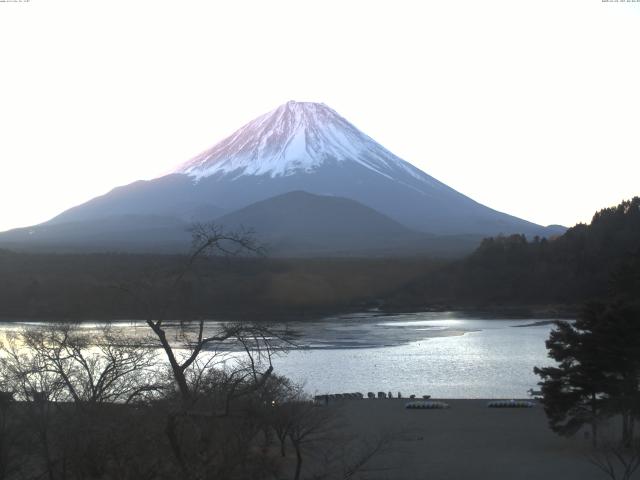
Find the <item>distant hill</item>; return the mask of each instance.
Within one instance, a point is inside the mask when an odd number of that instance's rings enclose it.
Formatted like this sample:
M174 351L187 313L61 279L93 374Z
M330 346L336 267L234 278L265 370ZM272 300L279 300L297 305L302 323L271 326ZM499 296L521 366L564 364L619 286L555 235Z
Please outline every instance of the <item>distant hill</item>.
M438 236L414 231L380 213L353 200L338 197L316 195L300 191L293 191L264 200L219 217L219 210L205 205L196 208L185 206L180 210L192 220L212 221L230 230L244 229L253 231L257 240L266 245L268 255L283 257L318 256L387 256L391 257L421 255L440 257L457 257L470 253L480 242L483 237L476 235ZM104 216L99 219L59 223L51 222L32 227L18 229L0 234L0 246L22 251L76 253L99 252L164 253L187 252L191 244L190 221L170 216L131 214Z
M338 197L314 195L303 191L294 191L267 199L218 218L216 222L230 229L248 227L254 230L258 239L267 243L269 252L277 254L305 254L376 253L392 255L401 255L424 249L423 242L433 236L413 231L384 215L353 200Z

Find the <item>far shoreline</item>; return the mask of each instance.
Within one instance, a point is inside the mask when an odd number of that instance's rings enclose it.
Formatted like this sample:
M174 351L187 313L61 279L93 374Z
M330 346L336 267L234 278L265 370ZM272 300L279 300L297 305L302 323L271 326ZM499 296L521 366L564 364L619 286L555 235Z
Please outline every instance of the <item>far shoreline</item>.
M415 306L407 307L376 304L371 303L342 308L287 310L289 311L256 311L252 309L228 311L221 311L213 314L205 321L218 322L229 322L248 321L266 323L309 322L319 321L333 317L357 314L369 314L380 317L407 314L432 313L452 313L480 318L486 320L525 320L530 319L550 323L556 320L571 320L577 317L580 310L579 306L555 304L513 305L465 305L447 304ZM0 323L75 323L145 322L146 318L136 318L125 314L112 316L100 315L80 318L75 315L59 315L48 317L24 315L9 315L0 313ZM186 315L181 321L192 322L199 320ZM170 321L180 321L179 317Z

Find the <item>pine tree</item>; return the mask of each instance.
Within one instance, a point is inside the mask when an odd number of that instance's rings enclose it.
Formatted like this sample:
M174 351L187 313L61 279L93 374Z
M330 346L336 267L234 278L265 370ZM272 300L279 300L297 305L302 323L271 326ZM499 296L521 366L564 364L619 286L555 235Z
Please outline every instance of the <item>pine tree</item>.
M587 423L592 427L594 445L597 437L597 423L604 418L619 414L622 419L622 440L625 445L630 445L633 439L635 421L640 415L640 311L635 303L617 300L606 303L589 303L575 323L558 322L546 343L550 356L559 364L554 367L534 368L535 373L540 376L544 407L552 430L562 435L571 436Z
M540 384L543 397L543 403L552 431L564 436L572 436L585 425L590 425L594 446L597 441L597 425L603 412L606 380L597 350L599 346L594 342L590 331L584 330L584 326L563 322L556 322L556 329L552 331L546 343L550 358L559 363L557 367L534 368L534 372L542 378Z

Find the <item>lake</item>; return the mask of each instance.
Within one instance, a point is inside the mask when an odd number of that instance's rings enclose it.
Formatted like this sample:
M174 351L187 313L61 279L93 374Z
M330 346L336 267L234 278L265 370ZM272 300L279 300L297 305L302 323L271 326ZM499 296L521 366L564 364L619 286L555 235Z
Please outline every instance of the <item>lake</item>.
M524 398L530 388L537 389L538 378L533 372L533 367L552 364L544 345L553 325L541 324L541 319L495 319L453 312L375 316L365 314L333 317L309 324L291 325L303 332L302 342L309 348L291 352L285 357L274 360L275 371L305 384L306 390L315 394L378 391L402 392L403 396L427 394L441 398Z
M538 378L533 374L533 367L553 364L547 357L545 342L553 326L537 318L509 318L456 312L414 313L391 315L368 312L330 317L318 321L292 322L288 324L300 333L299 348L273 360L276 373L287 376L305 386L305 390L312 394L381 391L421 396L425 394L440 398L526 398L528 389L537 387ZM39 323L1 323L0 329L6 332L19 328L38 328ZM140 323L119 322L115 324L136 335L147 331ZM214 329L218 322L209 322L209 327ZM86 329L96 325L87 323Z

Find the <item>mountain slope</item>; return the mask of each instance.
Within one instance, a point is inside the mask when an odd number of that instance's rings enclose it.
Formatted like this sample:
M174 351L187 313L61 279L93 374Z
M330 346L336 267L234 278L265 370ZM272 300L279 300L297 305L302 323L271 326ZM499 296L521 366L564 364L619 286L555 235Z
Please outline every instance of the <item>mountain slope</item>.
M186 220L195 219L201 221L211 220L227 211L217 206L210 201L211 195L201 189L195 188L191 179L185 175L171 174L149 181L137 181L125 186L116 187L106 194L94 198L85 203L67 210L46 223L52 224L91 220L121 215L148 215L177 217Z
M488 234L515 232L545 235L545 229L531 223L487 208L454 190L401 159L370 138L326 105L306 102L289 102L275 110L255 119L215 146L182 165L176 172L189 175L197 182L212 183L212 188L225 189L225 184L233 183L237 190L244 192L251 191L255 200L291 190L299 189L319 194L330 194L351 198L371 207L415 229L432 233L449 234L471 233ZM225 201L234 204L233 192L225 191Z
M187 226L192 221L206 222L219 219L231 226L243 225L257 230L279 255L382 254L404 255L418 253L441 255L470 251L482 236L517 233L546 236L562 233L563 227L544 227L488 208L461 194L391 153L324 104L289 102L250 122L210 149L178 167L173 173L150 181L139 181L120 187L64 212L45 224L0 234L0 245L19 248L142 251L183 251L188 240Z
M231 212L261 200L292 191L301 190L320 195L332 195L355 200L415 230L438 234L452 234L493 235L501 233L518 233L545 235L550 232L539 225L490 209L459 193L391 153L324 104L289 102L252 121L218 144L177 168L174 173L154 180L139 182L115 189L107 194L65 212L53 219L53 223L93 219L108 215L129 213L174 216L177 205L208 205L219 211Z
M386 216L353 200L338 197L314 195L299 190L263 200L216 219L215 223L223 226L227 230L252 230L256 239L267 248L268 255L280 257L319 256L402 256L425 255L437 257L457 257L471 252L481 241L481 236L436 236L411 230ZM190 246L191 238L189 230L191 223L177 218L148 215L115 215L99 219L47 224L14 230L0 234L0 246L21 251L47 251L83 253L108 251L113 252L157 253L187 252Z
M5 248L21 251L47 251L80 253L109 251L145 253L143 252L166 253L185 251L188 247L191 237L188 231L190 223L173 217L127 214L129 215L115 215L96 219L56 223L47 223L36 226L16 229L0 234L0 245Z

